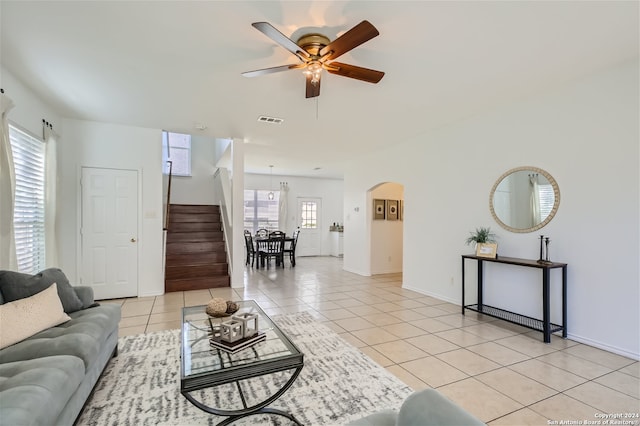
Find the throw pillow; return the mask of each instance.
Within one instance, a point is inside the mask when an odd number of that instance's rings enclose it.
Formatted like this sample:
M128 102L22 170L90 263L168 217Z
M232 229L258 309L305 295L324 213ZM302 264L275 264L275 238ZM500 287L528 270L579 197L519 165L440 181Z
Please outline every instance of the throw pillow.
M71 319L64 311L57 290L57 286L55 283L43 291L32 296L0 305L0 349L4 348L28 338L39 332L67 321Z
M0 271L0 287L5 303L28 297L40 292L49 287L53 282L57 284L58 295L62 303L65 312L70 313L82 309L83 304L63 272L58 268L48 268L34 275L10 271Z

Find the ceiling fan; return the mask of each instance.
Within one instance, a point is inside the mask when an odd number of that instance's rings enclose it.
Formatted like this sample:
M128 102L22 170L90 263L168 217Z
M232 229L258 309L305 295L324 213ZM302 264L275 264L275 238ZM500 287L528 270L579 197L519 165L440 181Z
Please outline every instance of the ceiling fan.
M302 69L306 77L306 98L318 97L320 93L320 81L323 68L330 73L372 83L377 83L385 76L383 72L333 61L338 57L380 34L378 30L368 21L364 20L333 41L321 34L306 34L299 38L297 42L291 40L267 22L255 22L252 26L295 55L302 62L298 64L286 65L281 66L245 72L241 74L246 77L253 77L293 69Z

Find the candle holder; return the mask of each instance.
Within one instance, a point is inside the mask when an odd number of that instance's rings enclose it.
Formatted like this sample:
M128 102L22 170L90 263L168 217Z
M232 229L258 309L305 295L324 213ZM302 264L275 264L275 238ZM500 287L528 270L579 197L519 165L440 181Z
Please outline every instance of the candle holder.
M549 252L549 248L550 238L543 235L540 235L540 256L538 260L537 259L537 263L544 264L551 264L552 262L550 261Z
M544 235L540 235L540 253L539 257L538 262L542 262L544 260L543 251L543 245Z
M545 261L548 263L552 263L550 262L549 249L549 244L550 240L549 237L546 237L545 240L545 250L546 254Z

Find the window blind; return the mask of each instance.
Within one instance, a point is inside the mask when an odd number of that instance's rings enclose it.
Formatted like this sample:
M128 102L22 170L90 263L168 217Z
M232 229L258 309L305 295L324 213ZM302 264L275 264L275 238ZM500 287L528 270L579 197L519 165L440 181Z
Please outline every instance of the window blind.
M545 185L539 185L538 190L540 202L540 211L542 220L546 219L552 211L555 201L555 196L554 191L552 185L549 184Z
M45 268L45 144L40 140L10 125L9 129L16 179L16 189L14 211L14 229L18 267L20 271L27 273L35 273Z
M244 229L250 230L253 233L262 228L272 231L278 230L279 216L279 201L280 191L273 191L275 196L273 200L269 200L268 196L269 190L244 190Z

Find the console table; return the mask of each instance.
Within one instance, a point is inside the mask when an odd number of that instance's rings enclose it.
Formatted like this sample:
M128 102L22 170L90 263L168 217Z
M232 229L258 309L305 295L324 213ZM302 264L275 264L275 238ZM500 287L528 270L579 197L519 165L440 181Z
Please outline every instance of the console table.
M562 330L563 339L567 337L567 264L554 262L540 263L535 260L505 257L491 258L480 257L475 255L462 255L462 312L463 316L466 309L497 318L532 329L543 332L544 343L550 343L552 333ZM495 307L483 304L483 262L499 263L524 267L542 269L543 320L526 316ZM562 268L562 325L550 323L550 270ZM477 260L477 304L465 305L465 259Z

